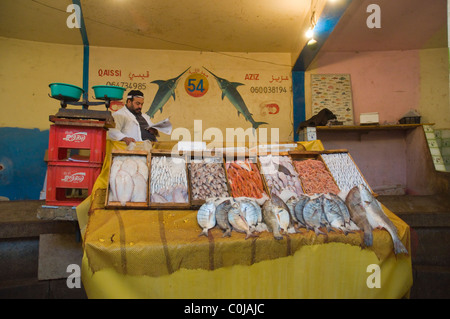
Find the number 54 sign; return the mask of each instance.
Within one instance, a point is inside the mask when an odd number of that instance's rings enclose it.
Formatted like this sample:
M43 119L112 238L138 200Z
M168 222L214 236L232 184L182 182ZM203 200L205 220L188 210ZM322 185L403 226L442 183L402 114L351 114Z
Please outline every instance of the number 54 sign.
M200 97L206 94L207 90L208 92L209 84L207 79L203 74L197 73L193 73L186 78L185 83L185 88L187 93L191 96L196 97Z

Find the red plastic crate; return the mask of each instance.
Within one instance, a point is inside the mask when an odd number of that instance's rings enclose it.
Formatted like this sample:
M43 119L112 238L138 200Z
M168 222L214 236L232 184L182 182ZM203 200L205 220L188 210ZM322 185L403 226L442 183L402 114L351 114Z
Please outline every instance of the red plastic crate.
M67 206L76 206L84 200L84 198L71 198L66 195L67 190L76 189L83 189L87 190L87 195L91 194L93 186L102 168L102 164L70 162L49 162L47 169L47 178L46 201L46 205Z
M50 161L59 161L67 159L67 149L84 149L90 151L89 160L90 163L103 163L106 147L106 135L107 131L102 127L98 127L66 125L61 125L55 124L50 126L49 140L48 159Z

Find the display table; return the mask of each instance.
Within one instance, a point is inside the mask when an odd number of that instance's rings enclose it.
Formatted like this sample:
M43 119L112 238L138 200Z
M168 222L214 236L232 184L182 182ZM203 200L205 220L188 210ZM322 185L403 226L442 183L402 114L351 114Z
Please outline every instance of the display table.
M208 237L199 237L201 230L197 223L195 210L108 210L104 208L107 171L109 167L108 156L90 197L77 207L77 213L83 238L84 255L82 265L82 282L89 298L396 298L407 297L412 284L411 256L402 255L394 256L391 236L384 230L374 230L374 245L370 248L361 249L362 233L357 232L346 235L339 232L329 232L327 236L316 236L314 232L303 229L301 233L293 234L276 241L270 232L261 232L258 237L245 239L245 234L233 232L231 237L223 238L221 229L211 229ZM398 229L400 240L410 249L410 231L408 225L383 206L386 213ZM379 265L380 289L372 286L373 270L371 265ZM108 141L107 152L114 147L122 147L120 143ZM316 148L317 144L305 144L306 149Z

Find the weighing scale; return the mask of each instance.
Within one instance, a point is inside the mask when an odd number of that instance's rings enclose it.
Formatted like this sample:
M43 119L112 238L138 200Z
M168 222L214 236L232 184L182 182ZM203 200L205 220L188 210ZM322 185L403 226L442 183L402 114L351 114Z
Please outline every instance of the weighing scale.
M82 102L69 97L63 96L60 94L56 96L49 95L49 97L60 101L60 105L61 107L55 115L50 115L49 120L54 123L56 119L63 118L71 119L88 120L97 120L105 122L104 128L114 128L115 126L114 120L110 111L109 110L111 101L121 100L119 99L110 98L106 95L100 98L99 97L95 98L104 102L91 102L84 96ZM89 106L102 105L103 103L106 107L106 111L93 110L89 110ZM71 109L67 108L67 105L83 106L81 109Z

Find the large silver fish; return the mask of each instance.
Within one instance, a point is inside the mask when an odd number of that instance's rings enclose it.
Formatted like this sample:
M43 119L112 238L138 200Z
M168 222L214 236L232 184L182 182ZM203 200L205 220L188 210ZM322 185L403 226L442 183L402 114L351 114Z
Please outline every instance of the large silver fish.
M341 230L347 233L347 231L345 227L345 220L340 208L338 204L335 199L330 196L330 194L326 194L322 197L323 203L323 211L329 224L332 228L336 228Z
M279 207L288 212L289 216L289 223L288 227L291 227L292 225L292 220L289 207L287 205L282 199L273 192L272 193L271 195L273 204Z
M397 229L390 219L384 213L380 203L378 201L367 188L363 183L358 186L361 196L362 204L366 211L367 219L372 227L375 228L379 227L384 228L388 231L391 236L393 241L394 249L395 254L399 254L403 253L408 254L408 252L399 238L397 233Z
M234 202L236 203L233 203L228 213L228 219L234 230L238 231L239 232L246 233L246 235L245 239L248 239L250 237L256 237L251 232L250 228L245 218L245 216L241 209L240 204L239 202Z
M267 226L268 230L273 233L275 239L280 240L283 238L280 231L283 230L286 235L289 226L290 220L290 216L288 211L282 208L269 199L263 205L262 210L263 220Z
M304 207L309 200L309 198L307 195L303 194L299 194L298 196L298 200L295 205L294 208L294 213L298 221L301 225L301 226L306 227L306 223L303 216L303 211Z
M308 229L313 229L317 236L318 234L327 235L319 229L322 225L322 218L323 212L322 201L320 196L311 196L306 203L303 210L303 215L306 225Z
M209 201L202 205L199 209L197 215L197 219L198 223L202 229L202 231L199 236L208 236L208 231L216 225L216 217L215 212L216 208L214 203L213 201Z
M244 200L240 201L240 206L242 211L249 226L251 232L255 231L257 226L262 220L262 216L261 209L257 203L251 200L246 199L248 200Z
M373 229L367 218L366 212L362 204L361 195L358 186L354 186L348 193L345 202L349 210L351 218L355 223L364 233L364 244L368 247L372 246L373 242L373 236L372 231Z
M340 210L345 222L346 226L351 222L350 214L344 200L340 197L337 195L333 193L329 193L328 195L334 200L339 207Z
M228 213L232 205L231 201L232 200L228 199L218 204L215 212L217 225L224 231L223 237L230 237L231 235L232 227L228 219Z

